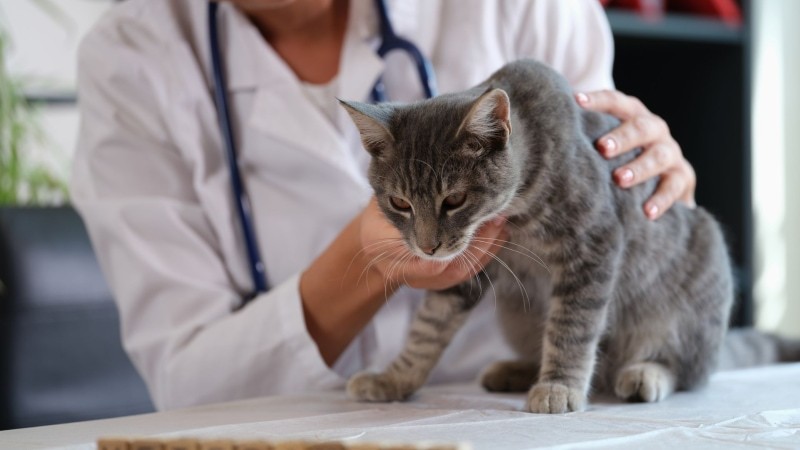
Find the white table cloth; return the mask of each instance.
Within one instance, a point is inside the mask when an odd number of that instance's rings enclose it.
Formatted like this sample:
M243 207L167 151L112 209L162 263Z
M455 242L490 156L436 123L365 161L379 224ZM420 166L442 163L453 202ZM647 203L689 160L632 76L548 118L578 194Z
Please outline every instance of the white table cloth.
M307 395L273 397L137 416L0 432L0 449L29 450L50 448L91 449L99 436L146 437L176 437L279 440L296 439L412 443L424 441L469 443L474 449L585 448L709 449L770 448L800 449L800 363L716 373L708 386L698 391L678 393L659 404L626 404L607 397L594 398L586 411L562 415L536 415L522 412L525 398L523 394L493 394L484 392L477 384L426 387L408 403L366 404L349 401L343 392L312 393Z

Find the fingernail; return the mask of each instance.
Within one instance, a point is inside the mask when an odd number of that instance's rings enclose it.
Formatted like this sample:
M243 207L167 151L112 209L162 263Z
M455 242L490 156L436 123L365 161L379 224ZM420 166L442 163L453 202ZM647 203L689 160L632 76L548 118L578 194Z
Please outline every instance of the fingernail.
M622 169L617 171L618 182L625 185L633 181L634 177L634 174L632 170L628 168Z
M579 104L583 105L587 105L590 101L589 96L584 93L580 92L576 94L576 98Z
M613 138L609 137L605 138L602 142L604 153L607 156L612 156L616 150L617 148L617 144L616 142Z
M646 209L648 217L651 219L655 219L657 216L659 211L659 207L655 204L651 204Z

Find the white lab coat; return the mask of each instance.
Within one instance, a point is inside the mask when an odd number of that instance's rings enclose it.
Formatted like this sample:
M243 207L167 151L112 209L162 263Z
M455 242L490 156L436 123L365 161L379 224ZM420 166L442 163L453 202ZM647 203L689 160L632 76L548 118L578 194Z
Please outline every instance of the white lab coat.
M332 123L304 94L299 81L243 15L226 3L221 7L221 39L244 182L251 199L257 236L272 289L238 311L242 296L251 290L250 274L236 216L211 90L206 25L206 2L199 0L130 0L114 8L85 39L80 49L79 92L82 121L72 180L72 196L87 225L95 249L120 309L123 344L147 383L156 406L161 409L264 395L341 387L355 370L382 368L399 352L420 293L406 288L391 298L332 368L327 367L306 330L298 287L299 275L365 205L372 193L364 174L369 160L347 115L341 110ZM389 5L396 32L413 40L433 62L441 92L461 90L478 83L504 63L524 56L541 59L565 74L577 90L611 88L612 41L603 12L595 0L402 0ZM384 62L375 55L377 23L372 0L352 0L337 86L337 97L366 101L376 77L384 71L389 94L395 101L422 98L418 77L396 57ZM430 381L473 380L485 364L511 355L494 321L492 300L480 305L445 353Z

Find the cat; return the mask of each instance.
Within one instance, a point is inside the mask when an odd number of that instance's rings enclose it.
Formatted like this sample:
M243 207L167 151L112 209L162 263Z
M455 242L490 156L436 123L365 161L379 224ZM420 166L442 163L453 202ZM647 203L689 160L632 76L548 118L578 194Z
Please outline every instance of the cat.
M526 409L535 413L563 413L585 409L590 386L613 393L621 399L653 402L662 400L675 390L688 390L704 384L714 368L725 335L734 294L730 259L720 226L707 210L676 204L655 221L647 220L641 206L655 189L655 179L626 190L614 186L611 171L635 157L635 152L606 161L595 149L592 142L619 124L613 117L579 108L565 79L543 63L525 59L504 66L473 89L411 104L369 104L340 100L358 128L364 148L372 155L368 177L382 212L401 233L410 251L420 258L447 261L457 258L472 264L464 252L480 225L499 216L506 217L509 236L497 258L474 278L444 291L429 291L414 320L404 349L383 373L358 373L348 381L348 395L363 402L405 400L423 384L447 345L490 284L495 292L502 331L520 360L496 362L483 373L481 383L490 391L528 391Z

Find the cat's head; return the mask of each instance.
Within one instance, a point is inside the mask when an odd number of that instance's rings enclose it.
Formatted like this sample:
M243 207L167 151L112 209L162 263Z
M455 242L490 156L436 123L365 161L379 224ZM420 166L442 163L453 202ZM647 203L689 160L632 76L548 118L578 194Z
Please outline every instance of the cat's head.
M494 217L507 207L519 185L520 173L514 167L509 146L511 127L509 98L502 89L492 89L479 96L449 95L408 105L388 104L373 105L356 102L341 101L360 131L363 145L372 156L369 178L380 206L386 216L400 231L410 250L421 258L444 260L452 259L463 251L481 224Z

